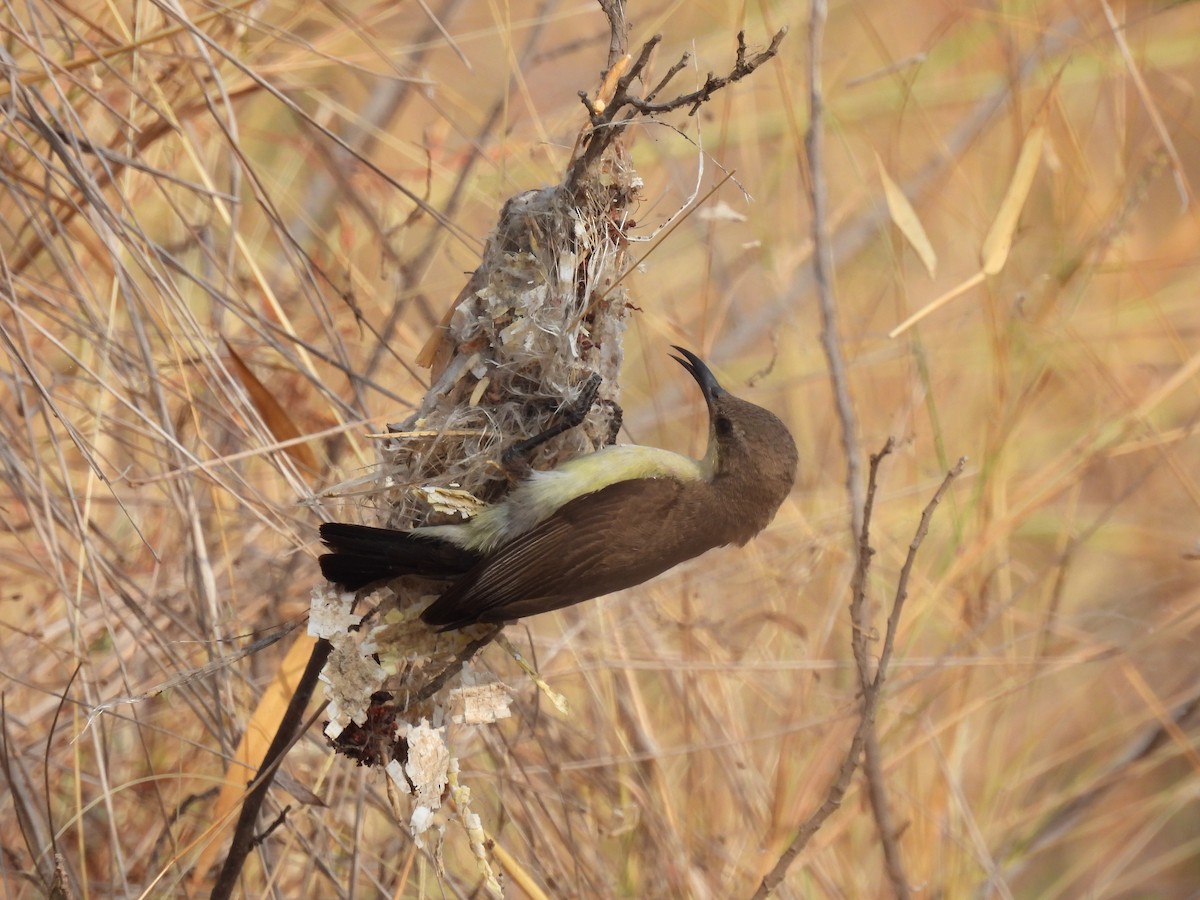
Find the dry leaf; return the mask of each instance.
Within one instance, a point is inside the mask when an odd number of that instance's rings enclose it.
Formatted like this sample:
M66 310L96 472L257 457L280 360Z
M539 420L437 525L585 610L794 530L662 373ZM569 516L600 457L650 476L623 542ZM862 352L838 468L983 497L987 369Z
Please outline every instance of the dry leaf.
M302 434L281 405L249 368L234 349L227 339L222 338L236 374L271 433L281 443L300 438ZM284 451L297 463L312 473L318 473L319 467L315 455L308 445L300 443L283 447Z
M931 278L936 276L937 256L916 212L901 189L889 176L880 157L876 153L875 158L890 216L893 222L917 254Z
M997 274L1006 263L1020 215L1029 193L1040 160L1045 133L1045 123L1039 120L1029 131L1022 146L1012 178L995 219L984 241L981 254L982 270L985 275L991 276Z

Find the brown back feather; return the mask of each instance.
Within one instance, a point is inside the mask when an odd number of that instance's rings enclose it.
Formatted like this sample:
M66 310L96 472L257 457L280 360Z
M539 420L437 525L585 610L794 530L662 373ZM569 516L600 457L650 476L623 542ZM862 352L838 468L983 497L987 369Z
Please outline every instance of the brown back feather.
M663 478L623 481L571 501L534 528L504 546L452 585L421 616L427 623L447 630L480 621L503 622L569 605L636 585L714 547L741 539L734 517L722 517L707 484Z

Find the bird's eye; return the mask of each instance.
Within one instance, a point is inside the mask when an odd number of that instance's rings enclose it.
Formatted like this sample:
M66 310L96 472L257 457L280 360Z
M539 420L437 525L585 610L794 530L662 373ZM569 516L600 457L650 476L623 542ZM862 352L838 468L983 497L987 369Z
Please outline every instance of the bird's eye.
M715 421L715 427L717 435L722 436L727 436L733 432L733 425L730 419L725 416L718 416Z

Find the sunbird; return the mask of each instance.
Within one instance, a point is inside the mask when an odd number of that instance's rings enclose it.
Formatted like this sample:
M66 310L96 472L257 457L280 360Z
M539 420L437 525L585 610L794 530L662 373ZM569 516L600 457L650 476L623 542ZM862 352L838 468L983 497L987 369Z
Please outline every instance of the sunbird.
M769 524L793 486L798 463L796 444L784 423L770 411L727 393L700 357L676 346L677 360L693 377L706 400L710 428L706 455L698 460L657 447L612 444L546 471L530 471L505 497L460 523L419 527L406 531L335 522L322 523L319 535L330 550L318 560L326 580L353 591L380 580L411 574L450 582L420 616L428 625L443 631L480 623L502 624L632 587L711 549L729 544L744 545Z

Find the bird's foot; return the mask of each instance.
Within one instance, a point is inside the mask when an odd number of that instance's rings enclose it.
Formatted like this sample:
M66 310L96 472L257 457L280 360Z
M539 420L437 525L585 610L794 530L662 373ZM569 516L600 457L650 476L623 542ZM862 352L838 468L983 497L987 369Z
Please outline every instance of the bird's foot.
M602 379L598 373L592 373L581 389L579 395L574 403L560 411L559 419L549 427L536 435L511 445L502 453L501 462L504 469L513 475L526 474L529 469L529 458L533 451L551 439L582 424L595 401Z

